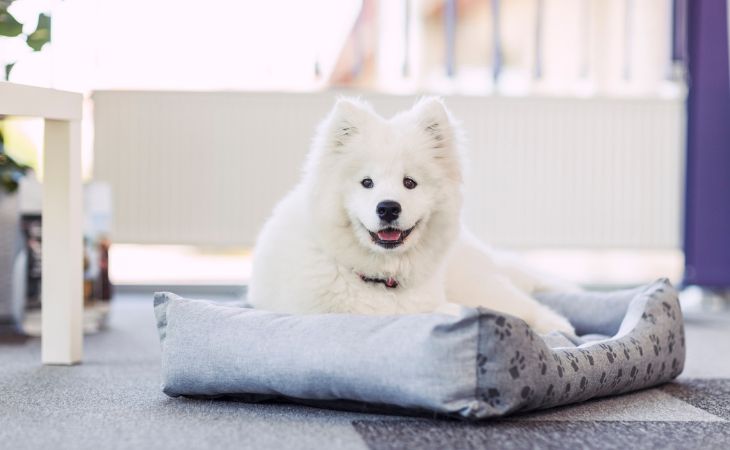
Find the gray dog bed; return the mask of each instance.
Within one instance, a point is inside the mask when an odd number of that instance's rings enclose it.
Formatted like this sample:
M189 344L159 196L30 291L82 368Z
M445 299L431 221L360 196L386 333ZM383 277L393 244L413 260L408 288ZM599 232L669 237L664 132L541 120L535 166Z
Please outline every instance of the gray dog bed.
M675 378L683 369L685 354L683 321L675 289L664 278L641 288L607 293L592 292L542 295L538 298L570 319L580 337L557 335L538 336L519 318L484 309L463 308L460 317L437 314L382 316L331 314L297 316L185 299L170 293L156 293L154 303L162 349L163 392L171 396L206 397L236 397L248 400L282 399L332 407L450 415L470 419L482 419L587 400L592 398L623 393L660 384Z

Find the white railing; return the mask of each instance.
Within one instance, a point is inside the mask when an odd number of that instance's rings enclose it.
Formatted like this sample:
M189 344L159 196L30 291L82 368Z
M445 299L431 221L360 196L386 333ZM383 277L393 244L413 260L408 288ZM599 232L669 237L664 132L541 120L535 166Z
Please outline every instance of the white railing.
M492 243L510 247L673 248L679 247L683 153L683 102L678 99L599 99L472 97L446 97L447 104L463 122L470 140L470 172L467 185L466 218L473 229ZM335 94L130 92L106 91L93 94L95 117L95 149L94 178L111 183L114 199L113 236L116 242L237 246L253 246L257 232L277 200L295 185L316 124L331 108ZM366 95L386 116L411 105L414 97Z

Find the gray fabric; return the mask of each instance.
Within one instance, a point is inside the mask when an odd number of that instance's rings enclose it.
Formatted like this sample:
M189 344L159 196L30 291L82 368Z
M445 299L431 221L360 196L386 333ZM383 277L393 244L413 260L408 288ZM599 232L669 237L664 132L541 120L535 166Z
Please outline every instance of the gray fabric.
M154 317L150 312L150 293L143 295L120 293L119 289L113 301L109 329L84 338L84 363L73 367L42 366L40 338L0 339L0 447L10 449L169 449L182 450L203 448L273 450L293 448L308 449L367 450L366 442L352 425L352 421L400 421L404 428L415 422L428 422L442 437L440 449L467 449L474 435L464 428L490 429L497 422L491 421L458 429L458 421L403 418L395 415L372 415L314 408L292 404L170 398L160 391L160 347ZM730 406L730 357L730 314L715 314L716 324L700 324L686 319L687 355L685 370L675 382L629 394L584 402L567 407L549 409L511 416L510 422L558 421L571 422L575 431L594 430L589 447L603 449L616 448L616 430L602 427L603 422L625 421L621 437L636 437L634 443L622 447L635 448L651 438L645 422L670 422L667 427L702 429L693 422L718 422ZM388 441L400 448L417 448L409 433L381 431L378 442ZM674 443L665 447L678 449L709 448L695 437L674 433ZM539 428L542 432L532 436L539 443L550 438L551 428ZM478 448L500 448L505 440L495 437L492 445ZM723 447L730 449L730 432Z
M467 412L473 399L476 382L475 365L479 313L471 308L461 317L430 314L380 317L334 314L304 316L275 314L252 309L218 305L204 301L183 299L173 294L163 293L155 296L155 307L162 344L163 391L169 395L216 396L226 394L251 394L276 395L304 399L329 400L341 399L450 412Z
M645 290L647 286L640 286L633 289L604 292L600 291L562 294L556 293L547 294L547 293L538 294L537 298L542 302L561 314L569 318L578 335L595 334L609 336L615 335L625 316L630 303Z
M323 315L294 316L216 304L199 300L187 300L170 293L155 294L155 310L162 347L163 392L171 396L264 395L312 401L352 401L480 419L581 401L595 397L626 392L666 382L682 372L685 351L682 319L676 293L666 279L644 287L620 292L543 295L538 298L566 314L583 333L598 334L610 332L615 336L603 339L551 336L546 340L536 334L520 319L484 309L464 308L460 317L432 314L391 316Z
M597 293L543 294L538 299L562 312L585 333L604 332L614 328L615 333L612 337L599 340L593 334L590 339L572 339L580 345L563 346L551 348L520 319L484 310L480 316L482 334L479 341L479 362L478 395L483 411L473 411L473 418L492 417L583 401L591 398L627 392L663 383L676 377L682 372L685 356L684 328L677 293L667 280L663 279L642 288L601 294ZM616 324L605 323L605 316L616 316ZM595 317L598 329L592 329L589 322L591 316ZM624 311L620 316L615 310ZM593 311L585 315L584 310Z

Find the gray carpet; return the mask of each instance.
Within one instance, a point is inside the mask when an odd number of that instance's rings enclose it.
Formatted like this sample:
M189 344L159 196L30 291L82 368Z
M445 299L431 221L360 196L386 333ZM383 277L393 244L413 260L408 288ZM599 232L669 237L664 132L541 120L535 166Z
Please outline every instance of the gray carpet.
M0 447L13 449L170 448L300 448L375 449L430 448L635 448L690 449L730 448L730 319L716 318L703 324L689 323L687 329L688 359L686 369L678 382L642 392L475 425L454 421L342 412L285 404L250 404L232 401L170 399L159 390L159 351L150 299L122 298L115 302L109 331L86 337L84 364L73 367L41 367L38 339L0 339Z

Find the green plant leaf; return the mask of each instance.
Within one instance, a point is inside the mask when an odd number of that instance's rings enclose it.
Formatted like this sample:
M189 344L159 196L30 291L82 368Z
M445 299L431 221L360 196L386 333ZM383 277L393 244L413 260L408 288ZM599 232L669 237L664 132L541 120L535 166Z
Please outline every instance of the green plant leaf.
M5 74L5 80L8 81L9 81L9 77L12 70L15 64L15 62L11 63L7 64L6 63L4 72Z
M14 37L20 35L22 32L23 25L14 18L7 10L7 5L0 5L0 36Z
M27 36L26 43L30 47L35 51L40 51L46 43L50 42L51 38L51 17L42 13L38 17L38 24L35 31Z

